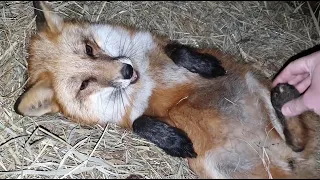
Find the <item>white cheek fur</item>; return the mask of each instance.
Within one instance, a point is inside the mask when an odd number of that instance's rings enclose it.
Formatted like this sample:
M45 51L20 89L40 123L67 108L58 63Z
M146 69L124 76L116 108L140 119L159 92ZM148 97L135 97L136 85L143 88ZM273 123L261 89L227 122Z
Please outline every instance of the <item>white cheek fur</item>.
M129 86L131 81L129 78L129 80L127 79L118 79L120 80L116 80L115 83L117 83L121 84L119 88L125 88Z
M90 101L89 103L90 109L93 113L99 120L100 122L104 123L111 122L119 124L124 116L127 112L127 108L129 107L133 108L131 110L130 119L131 123L137 118L143 114L146 109L148 105L149 97L151 96L152 90L154 86L154 82L150 78L149 76L144 76L139 80L142 81L142 87L138 89L135 89L134 84L132 88L130 86L125 89L126 93L118 91L118 92L113 88L106 88L99 92L91 95L89 99Z
M125 113L125 106L127 106L129 102L128 100L124 98L120 99L118 92L117 94L114 88L106 88L101 91L90 96L91 105L92 109L94 112L102 122L113 122L115 123L120 121L122 117Z
M129 65L133 66L131 60L128 58L120 58L119 61L125 64L129 64Z
M139 73L141 86L139 89L135 88L135 84L130 87L130 80L117 80L122 84L122 88L126 88L126 94L120 100L120 97L115 97L111 95L113 88L107 88L97 93L90 96L90 103L93 111L103 124L104 123L109 122L120 123L123 117L126 113L125 111L127 107L132 107L131 113L129 117L131 122L143 114L148 105L149 97L151 96L153 85L154 83L148 74L149 60L147 56L148 54L155 46L152 36L149 32L138 32L131 36L128 31L120 27L115 27L108 25L97 24L90 27L96 42L99 46L112 57L124 56L129 58L121 58L120 62L132 65ZM126 98L129 96L130 100ZM131 101L134 104L130 104Z
M101 48L112 57L116 57L121 56L129 57L129 59L123 58L124 63L131 64L133 60L138 63L145 63L142 61L147 61L146 54L155 47L155 45L152 36L149 32L138 32L131 36L128 31L120 27L116 27L108 25L96 24L98 25L92 25L90 29L91 29L93 36L95 40L99 46Z

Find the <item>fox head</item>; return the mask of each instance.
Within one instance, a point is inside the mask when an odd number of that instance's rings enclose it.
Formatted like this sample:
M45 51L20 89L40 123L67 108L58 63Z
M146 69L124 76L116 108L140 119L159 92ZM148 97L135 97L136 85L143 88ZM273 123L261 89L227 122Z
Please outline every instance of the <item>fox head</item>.
M135 31L125 27L106 24L95 23L82 21L66 20L54 13L44 2L34 2L35 9L37 33L31 37L28 53L28 75L29 79L26 90L19 98L15 105L16 112L22 115L33 116L40 116L49 113L61 112L75 121L88 123L96 123L117 122L126 117L132 119L141 114L139 108L135 110L131 109L133 100L136 103L147 104L147 98L151 93L152 84L147 75L148 63L148 55L153 49L155 45L151 34L147 32ZM135 101L136 97L140 101Z

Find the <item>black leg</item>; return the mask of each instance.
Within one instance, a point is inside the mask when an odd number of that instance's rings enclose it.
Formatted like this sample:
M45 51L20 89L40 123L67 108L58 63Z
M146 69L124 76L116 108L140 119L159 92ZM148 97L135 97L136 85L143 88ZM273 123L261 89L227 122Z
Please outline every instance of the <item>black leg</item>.
M170 57L177 66L181 66L185 68L191 72L196 73L205 78L212 78L225 75L226 73L225 69L222 67L220 61L215 57L209 54L200 53L196 51L195 50L194 48L184 45L176 43L172 43L167 45L166 44L165 51L169 58Z
M186 158L186 157L193 158L197 156L193 148L193 144L185 132L180 129L171 126L155 118L146 116L142 116L134 121L133 126L133 132L153 143L163 150L168 154L175 157L179 157Z
M284 104L289 101L299 97L301 95L300 94L297 89L293 86L288 84L282 83L283 84L279 84L274 88L272 89L271 94L271 100L272 104L281 123L283 127L283 133L286 139L286 144L291 147L293 151L298 152L299 152L303 151L306 144L308 138L306 126L300 118L299 116L295 117L287 118L282 114L281 109Z
M300 94L297 89L293 86L289 84L281 83L280 85L279 83L276 87L272 89L271 94L271 101L273 106L276 111L277 115L279 119L284 120L284 117L281 111L282 106L289 101L299 97L300 95Z

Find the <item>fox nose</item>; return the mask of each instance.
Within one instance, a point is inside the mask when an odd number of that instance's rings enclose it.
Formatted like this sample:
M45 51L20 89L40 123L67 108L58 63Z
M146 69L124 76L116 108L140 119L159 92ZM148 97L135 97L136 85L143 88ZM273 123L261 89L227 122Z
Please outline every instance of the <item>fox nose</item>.
M131 65L127 64L125 64L121 70L121 73L124 79L131 79L131 78L133 75L133 67Z

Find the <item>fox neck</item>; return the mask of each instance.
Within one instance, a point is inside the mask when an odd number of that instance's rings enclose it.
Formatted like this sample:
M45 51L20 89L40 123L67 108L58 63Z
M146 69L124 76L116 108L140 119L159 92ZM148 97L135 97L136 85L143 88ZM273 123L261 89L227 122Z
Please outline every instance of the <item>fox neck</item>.
M197 76L185 69L176 65L173 61L165 55L161 49L155 53L151 54L150 63L150 76L154 83L154 87L151 95L148 102L148 106L145 112L144 111L144 115L160 117L167 117L169 110L183 99L187 98L189 94L193 91L194 87L192 81Z
M128 104L127 113L123 117L120 125L127 128L131 128L133 121L142 115L147 115L161 117L166 117L168 110L176 104L182 99L186 98L193 89L194 88L191 82L193 78L198 76L181 67L178 67L164 52L162 46L166 43L162 41L157 43L158 39L154 39L155 47L148 53L148 57L144 59L144 67L141 67L140 62L136 62L139 64L138 70L141 74L140 79L141 82L139 86L139 90L131 95L132 104Z

